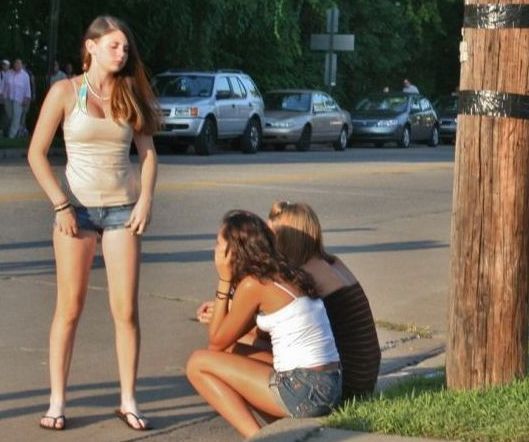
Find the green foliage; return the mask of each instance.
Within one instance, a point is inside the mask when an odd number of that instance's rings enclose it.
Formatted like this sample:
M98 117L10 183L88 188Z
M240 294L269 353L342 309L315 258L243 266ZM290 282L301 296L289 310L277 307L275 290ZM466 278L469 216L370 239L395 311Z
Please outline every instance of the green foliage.
M403 78L407 77L429 96L451 92L458 85L459 67L457 54L462 18L462 2L458 0L337 0L119 0L61 0L57 59L63 63L70 61L80 69L79 45L85 29L97 15L110 14L124 19L134 32L145 63L153 74L171 67L200 69L241 68L253 76L262 91L278 87L308 87L323 88L324 52L310 51L310 34L325 32L326 10L335 4L340 10L339 33L355 33L356 51L339 53L337 86L331 91L346 108L363 93L379 90L387 85L394 90L400 90ZM35 73L44 75L47 68L47 41L49 30L49 0L6 0L0 3L0 25L5 33L0 42L0 58L20 57L31 64Z
M329 426L354 430L422 437L442 438L451 440L501 442L526 441L529 433L529 380L516 381L509 385L482 390L464 391L450 391L445 388L444 376L437 376L429 379L417 378L406 381L371 399L364 401L350 401L326 419Z

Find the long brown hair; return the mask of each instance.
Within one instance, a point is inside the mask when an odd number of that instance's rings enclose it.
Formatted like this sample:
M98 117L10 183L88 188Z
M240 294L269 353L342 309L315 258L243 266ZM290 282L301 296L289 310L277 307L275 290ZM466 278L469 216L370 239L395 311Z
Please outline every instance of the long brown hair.
M81 55L83 71L87 71L91 64L91 54L87 51L85 43L88 39L95 40L107 34L117 30L123 32L127 39L129 48L127 61L125 65L120 71L115 73L115 82L111 96L110 104L112 117L114 121L124 120L130 123L135 131L151 135L160 127L160 118L156 99L149 82L132 33L126 24L121 20L111 16L99 16L89 26L84 36L81 48Z
M325 251L323 242L321 225L315 212L307 203L293 203L286 201L275 201L269 213L269 219L275 234L278 248L288 259L292 263L297 266L302 266L310 259L314 257L321 258L331 264L335 262L336 258Z
M317 298L314 280L310 275L300 268L293 265L276 249L274 234L264 221L258 216L250 212L241 210L231 210L223 217L222 236L227 242L226 254L231 250L232 281L235 286L246 276L256 277L260 282L271 281L283 281L291 283L299 288L306 295L312 298Z

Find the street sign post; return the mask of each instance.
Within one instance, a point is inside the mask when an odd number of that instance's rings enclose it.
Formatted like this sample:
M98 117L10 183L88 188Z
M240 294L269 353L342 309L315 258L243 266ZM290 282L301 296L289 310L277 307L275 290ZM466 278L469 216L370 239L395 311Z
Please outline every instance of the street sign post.
M311 34L311 50L326 51L324 75L324 84L328 87L336 86L337 58L335 51L354 51L354 34L337 34L338 30L339 10L335 7L327 10L327 24L326 28L327 34Z

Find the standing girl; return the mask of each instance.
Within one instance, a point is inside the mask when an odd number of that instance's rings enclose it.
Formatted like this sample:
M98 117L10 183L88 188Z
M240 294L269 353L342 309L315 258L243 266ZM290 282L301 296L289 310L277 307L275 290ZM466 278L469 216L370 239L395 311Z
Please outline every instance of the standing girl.
M135 395L140 339L138 308L138 288L141 236L149 224L157 169L157 161L152 136L159 123L154 98L131 32L123 22L111 16L100 16L93 21L86 32L82 45L83 75L59 81L52 86L43 104L29 148L28 160L35 177L51 201L55 214L53 238L57 277L57 302L50 333L50 367L51 393L49 409L39 422L42 428L62 431L66 426L65 412L67 379L71 362L76 327L86 298L89 275L99 236L101 240L109 288L110 305L114 321L122 403L116 413L127 425L136 430L150 429L149 421L140 414ZM62 185L53 173L47 154L57 127L62 123L68 160ZM132 139L137 147L140 165L139 177L129 158Z

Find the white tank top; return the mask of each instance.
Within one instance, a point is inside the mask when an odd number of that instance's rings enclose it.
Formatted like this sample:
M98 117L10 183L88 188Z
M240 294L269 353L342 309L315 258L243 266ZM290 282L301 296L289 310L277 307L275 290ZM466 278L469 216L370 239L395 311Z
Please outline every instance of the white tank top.
M273 354L273 365L275 370L280 372L297 368L308 368L339 361L339 357L330 325L324 305L321 299L313 299L306 296L297 297L287 289L278 283L273 283L294 298L289 304L270 314L258 314L256 320L257 326L262 330L270 334Z
M65 119L63 128L67 157L65 189L73 205L80 204L87 207L113 206L132 203L136 202L139 191L139 181L137 168L130 162L130 147L133 135L132 127L125 122L119 124L109 118L99 118L88 115L86 104L87 95L85 82L77 91L76 83L72 80L77 96L76 104L73 110Z

